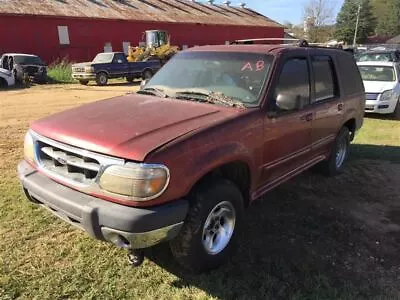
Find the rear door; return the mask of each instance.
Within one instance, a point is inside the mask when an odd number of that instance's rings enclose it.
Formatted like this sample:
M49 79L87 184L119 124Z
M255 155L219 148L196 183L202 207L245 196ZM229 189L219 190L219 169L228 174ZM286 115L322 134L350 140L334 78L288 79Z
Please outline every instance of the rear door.
M304 49L299 53L293 51L288 52L283 59L283 63L279 66L276 74L279 74L276 78L269 96L268 111L268 116L265 117L264 126L264 136L263 159L262 174L263 184L272 185L281 178L292 174L309 160L311 145L312 128L313 118L313 109L310 103L310 95L311 91L310 80L310 66L306 50ZM291 106L289 104L286 108L278 107L277 98L288 94L292 94L298 98L302 103L300 108L296 108L286 109Z
M338 74L335 62L335 57L327 52L322 54L315 52L310 55L311 60L312 80L312 84L311 103L315 110L315 116L312 133L312 149L313 155L317 156L329 152L335 139L341 124L345 110L345 104L341 97L338 82Z

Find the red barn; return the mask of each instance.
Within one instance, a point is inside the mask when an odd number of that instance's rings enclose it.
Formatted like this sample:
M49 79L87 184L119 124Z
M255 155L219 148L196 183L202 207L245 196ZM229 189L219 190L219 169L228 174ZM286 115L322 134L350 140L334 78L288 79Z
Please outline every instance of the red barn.
M181 46L179 47L210 44L223 44L227 41L238 39L268 37L284 37L284 28L279 24L253 10L243 6L235 7L228 4L214 4L214 1L202 2L183 0L0 0L0 53L11 52L17 52L37 54L49 63L57 59L65 57L72 61L85 61L90 60L99 52L107 50L119 51L126 50L128 45L137 45L142 39L142 35L145 30L156 29L167 30L171 37L171 44Z

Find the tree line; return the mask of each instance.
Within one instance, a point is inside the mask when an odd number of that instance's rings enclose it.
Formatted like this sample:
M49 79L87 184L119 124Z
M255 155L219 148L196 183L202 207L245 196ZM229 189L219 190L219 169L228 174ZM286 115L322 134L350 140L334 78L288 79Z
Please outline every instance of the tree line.
M329 0L309 0L304 7L304 20L309 20L313 25L309 27L306 33L308 39L312 42L325 42L330 39L334 38L347 44L352 44L358 15L359 17L356 43L363 43L370 36L392 37L400 34L400 0L345 0L339 12L336 17L334 16L332 2ZM303 37L305 33L302 26L294 26L290 24L284 24L289 27L296 36Z

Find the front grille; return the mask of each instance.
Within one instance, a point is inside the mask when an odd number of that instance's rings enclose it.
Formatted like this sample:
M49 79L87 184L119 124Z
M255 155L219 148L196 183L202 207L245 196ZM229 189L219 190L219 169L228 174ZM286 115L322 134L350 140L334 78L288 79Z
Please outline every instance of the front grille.
M73 67L72 70L73 68L73 72L84 72L85 71L84 67Z
M38 73L39 69L39 67L33 66L27 66L25 67L24 68L24 72L28 73L28 75L33 75L37 73Z
M97 176L100 170L101 165L99 161L93 158L54 146L39 140L37 146L37 157L42 168L70 180L83 184L90 184Z
M366 100L376 100L378 97L379 93L366 93Z

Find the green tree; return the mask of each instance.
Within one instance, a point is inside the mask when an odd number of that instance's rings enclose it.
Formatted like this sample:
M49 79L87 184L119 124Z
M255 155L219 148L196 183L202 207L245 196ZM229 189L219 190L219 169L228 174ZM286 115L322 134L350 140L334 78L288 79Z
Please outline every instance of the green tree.
M335 37L339 40L343 41L348 44L352 44L354 36L359 5L361 5L359 17L359 20L356 43L360 43L364 42L369 35L374 34L375 26L376 22L374 17L372 13L372 8L369 0L345 0L339 13L337 19Z
M310 19L311 23L308 29L307 35L307 39L311 42L326 42L331 38L334 20L333 5L331 1L327 0L309 0L305 4L303 12L303 19L306 20Z
M373 12L377 21L376 32L377 35L386 36L394 36L400 34L400 0L373 0L372 2Z

